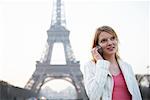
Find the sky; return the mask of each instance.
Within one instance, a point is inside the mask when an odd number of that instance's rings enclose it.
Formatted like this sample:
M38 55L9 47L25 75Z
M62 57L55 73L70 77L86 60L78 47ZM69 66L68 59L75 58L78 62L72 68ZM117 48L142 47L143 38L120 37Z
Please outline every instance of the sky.
M149 37L150 29L149 31L150 15L150 1L134 0L72 0L64 0L65 7L66 27L70 32L70 40L73 51L75 56L78 61L79 59L82 67L85 63L91 59L91 46L93 37L95 31L99 26L106 25L110 26L116 31L119 38L119 51L120 57L131 65L135 74L145 74L149 73L146 66L150 65L149 59L150 55L149 50L150 50L149 46L150 44ZM50 27L52 14L52 0L0 0L0 79L8 82L16 86L24 87L27 82L32 75L35 70L36 61L39 61L45 53L47 37L47 31ZM64 63L62 55L63 55L63 49L62 44L56 44L54 48L52 59L52 63ZM58 49L59 45L61 48Z

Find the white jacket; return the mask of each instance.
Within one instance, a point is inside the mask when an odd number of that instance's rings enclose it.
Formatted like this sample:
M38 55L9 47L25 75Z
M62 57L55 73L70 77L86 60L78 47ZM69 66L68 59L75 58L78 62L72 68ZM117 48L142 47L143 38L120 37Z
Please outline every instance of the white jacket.
M110 73L108 67L109 69L110 62L106 60L98 60L96 64L92 61L90 61L83 66L81 66L81 70L83 74L85 88L88 96L90 100L110 100L112 99L113 83L113 79L111 74ZM119 65L122 72L124 76L127 86L127 87L129 91L132 96L132 100L142 100L138 85L134 74L132 69L130 65L126 63L121 60L118 60Z

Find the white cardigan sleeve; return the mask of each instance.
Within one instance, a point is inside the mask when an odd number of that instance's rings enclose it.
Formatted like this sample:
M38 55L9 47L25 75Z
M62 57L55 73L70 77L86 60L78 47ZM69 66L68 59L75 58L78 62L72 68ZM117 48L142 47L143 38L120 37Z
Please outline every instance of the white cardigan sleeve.
M85 64L83 70L81 70L83 74L85 88L88 96L90 100L95 100L99 99L98 100L102 97L104 88L105 83L106 85L107 76L109 72L109 68L108 70L110 63L108 61L104 60L98 60L96 64L95 64L91 62L89 62Z

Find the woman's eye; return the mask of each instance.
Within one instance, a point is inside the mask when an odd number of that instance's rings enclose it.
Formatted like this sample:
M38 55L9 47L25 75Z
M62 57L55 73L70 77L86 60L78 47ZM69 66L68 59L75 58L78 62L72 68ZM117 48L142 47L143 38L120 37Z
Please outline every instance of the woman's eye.
M107 39L103 39L102 38L101 43L103 43L107 42Z
M115 40L116 39L114 35L113 37L110 38L110 40Z

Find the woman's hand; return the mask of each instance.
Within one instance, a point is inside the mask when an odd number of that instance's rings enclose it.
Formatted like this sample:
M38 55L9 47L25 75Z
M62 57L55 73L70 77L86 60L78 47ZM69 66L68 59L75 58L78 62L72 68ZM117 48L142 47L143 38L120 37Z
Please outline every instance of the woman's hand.
M93 48L91 52L92 54L92 55L96 61L104 58L98 53L98 48L96 47L94 48Z

